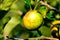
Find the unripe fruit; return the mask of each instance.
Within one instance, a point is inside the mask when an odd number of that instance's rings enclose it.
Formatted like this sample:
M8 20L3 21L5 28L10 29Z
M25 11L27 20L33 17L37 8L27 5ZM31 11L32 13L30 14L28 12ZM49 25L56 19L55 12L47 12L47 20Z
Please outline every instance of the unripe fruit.
M23 18L23 24L25 28L29 29L29 30L38 28L41 24L43 20L42 15L41 14L36 11L38 10L31 10L27 12Z

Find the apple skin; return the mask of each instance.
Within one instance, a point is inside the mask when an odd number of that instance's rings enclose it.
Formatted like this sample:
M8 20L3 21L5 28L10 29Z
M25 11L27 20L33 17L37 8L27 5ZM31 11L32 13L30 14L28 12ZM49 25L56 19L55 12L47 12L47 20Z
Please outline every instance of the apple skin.
M43 22L43 18L41 14L36 11L38 10L32 10L28 11L24 16L23 19L23 23L24 27L30 30L38 28L42 23Z

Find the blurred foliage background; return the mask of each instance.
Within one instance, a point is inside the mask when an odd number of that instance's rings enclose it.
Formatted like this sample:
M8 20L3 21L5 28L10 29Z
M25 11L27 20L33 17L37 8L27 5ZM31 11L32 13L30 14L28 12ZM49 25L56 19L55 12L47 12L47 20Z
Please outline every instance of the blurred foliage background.
M60 0L39 0L44 2L45 2L49 5L57 9L57 11L53 9L50 9L46 6L39 3L39 4L36 9L36 11L37 9L39 13L40 11L40 15L41 13L44 19L42 24L38 30L39 31L35 30L31 30L33 31L28 30L23 27L22 22L23 17L26 13L26 12L30 10L30 6L33 10L34 8L35 7L37 3L36 3L38 0L0 0L0 39L3 40L4 36L4 35L8 35L10 39L11 38L25 38L23 39L30 38L39 37L43 36L50 37L52 36L51 28L49 27L51 27L51 23L55 20L59 20L60 22L60 12L56 12L59 11L60 11ZM59 28L59 32L60 32L60 28L60 24L56 25L57 27L55 28ZM58 38L60 34L60 33L59 34L56 38ZM7 33L4 33L5 32Z

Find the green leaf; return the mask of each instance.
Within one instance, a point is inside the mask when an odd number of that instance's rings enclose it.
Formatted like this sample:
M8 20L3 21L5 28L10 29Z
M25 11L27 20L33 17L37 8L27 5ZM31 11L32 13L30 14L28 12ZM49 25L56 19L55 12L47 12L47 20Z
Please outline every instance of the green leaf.
M0 24L0 34L2 32L3 28L2 24L1 26Z
M14 29L10 32L9 37L20 37L21 33L26 31L24 29L19 23Z
M60 14L58 14L54 17L56 17L56 19L60 19Z
M53 5L55 7L57 5L57 1L52 2L50 3L52 7Z
M31 0L25 0L25 4L28 5L32 4L31 3Z
M12 3L14 4L10 7L12 10L18 10L19 9L16 3Z
M4 24L8 22L11 18L12 17L5 17L3 18L2 19L2 23Z
M25 0L25 8L28 10L30 10L31 0Z
M2 33L3 27L4 26L2 20L0 20L0 33Z
M47 0L47 1L51 6L56 7L59 2L60 4L60 0L52 0L54 1L50 0Z
M41 14L42 14L43 18L46 18L46 15L48 10L46 6L40 6L40 8L38 9Z
M0 33L1 33L3 29L3 25L0 24Z
M49 20L55 20L54 16L53 15L54 11L49 11L46 16Z
M39 33L36 31L32 31L33 35L33 37L40 37Z
M0 34L0 38L4 37L2 36L4 35Z
M27 30L23 27L21 27L23 26L19 24L10 32L9 37L14 37L18 38L16 37L21 38L25 38L25 39L29 37L31 34L31 32Z
M13 4L11 7L11 10L13 8L15 10L19 10L25 12L26 11L25 7L25 3L24 0L18 0L14 3Z
M49 28L45 26L41 26L41 28L39 28L39 32L40 30L42 34L44 36L51 36L51 32L50 28Z
M46 11L46 6L40 6L39 11L41 14L44 14L44 11Z
M21 34L20 37L21 38L25 39L29 38L29 34L26 32L25 32Z
M1 9L4 10L9 10L10 6L17 0L4 0L1 6Z

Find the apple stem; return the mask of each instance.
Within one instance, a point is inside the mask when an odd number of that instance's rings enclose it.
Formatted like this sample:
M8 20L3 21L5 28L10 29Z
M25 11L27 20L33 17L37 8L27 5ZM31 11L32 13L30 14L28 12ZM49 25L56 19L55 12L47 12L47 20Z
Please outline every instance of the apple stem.
M32 10L31 3L30 4L30 10ZM31 1L32 1L33 0L31 0Z

